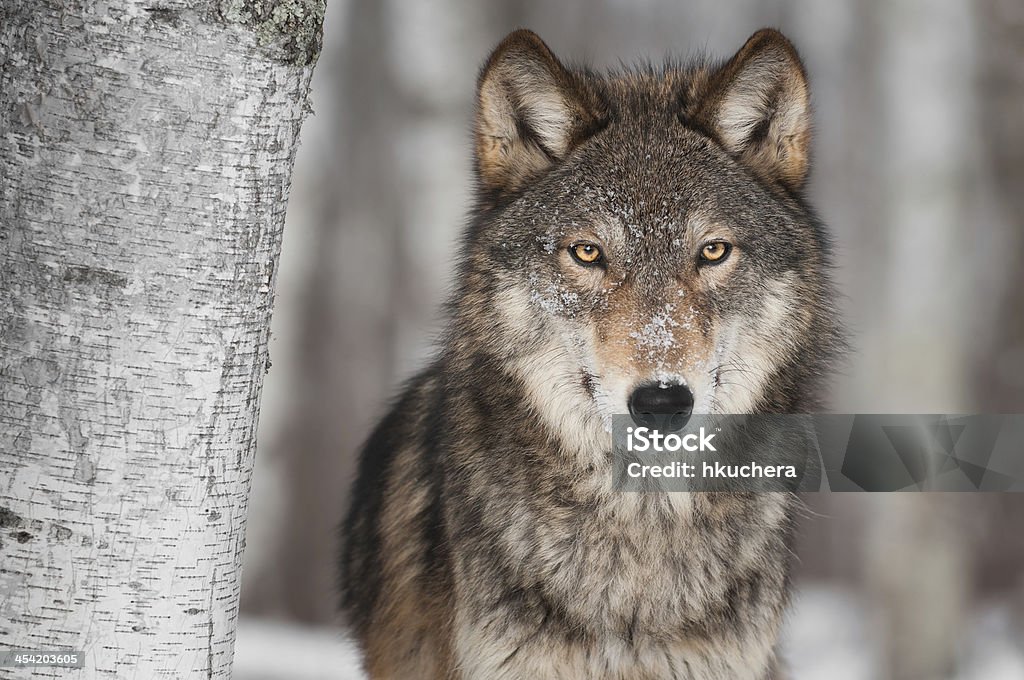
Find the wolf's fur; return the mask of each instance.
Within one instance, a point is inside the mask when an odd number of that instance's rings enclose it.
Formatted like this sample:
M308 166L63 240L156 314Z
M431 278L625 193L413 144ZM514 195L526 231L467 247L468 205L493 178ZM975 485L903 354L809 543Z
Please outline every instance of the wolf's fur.
M790 42L773 30L758 31L731 60L600 75L563 66L533 33L518 30L500 44L480 75L475 133L479 199L466 239L443 348L434 364L414 379L366 444L344 532L343 600L372 678L480 679L563 678L758 680L774 677L774 649L787 593L787 560L793 498L780 494L628 494L611 491L609 417L627 410L628 393L642 381L682 381L695 394L695 412L800 412L814 410L819 384L837 345L826 237L801 194L808 167L809 103L804 70ZM581 267L567 250L579 240L601 244L607 267ZM720 265L698 266L701 245L718 238L734 245Z

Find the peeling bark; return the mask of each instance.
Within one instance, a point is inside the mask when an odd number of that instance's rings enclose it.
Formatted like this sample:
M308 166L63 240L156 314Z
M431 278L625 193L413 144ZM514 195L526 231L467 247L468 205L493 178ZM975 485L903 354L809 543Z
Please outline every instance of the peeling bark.
M0 579L0 648L85 650L85 666L78 677L229 677L246 509L275 278L292 164L320 39L324 0L263 3L254 1L0 0ZM37 669L33 677L74 677L69 669Z

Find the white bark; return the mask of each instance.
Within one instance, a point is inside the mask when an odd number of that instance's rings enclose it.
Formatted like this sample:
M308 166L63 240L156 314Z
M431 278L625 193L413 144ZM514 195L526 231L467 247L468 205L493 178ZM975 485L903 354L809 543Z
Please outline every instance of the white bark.
M291 168L320 36L324 0L285 0L266 10L257 0L75 0L0 0L0 549L0 648L85 650L84 670L37 669L33 677L229 677L259 393L267 364L269 317Z

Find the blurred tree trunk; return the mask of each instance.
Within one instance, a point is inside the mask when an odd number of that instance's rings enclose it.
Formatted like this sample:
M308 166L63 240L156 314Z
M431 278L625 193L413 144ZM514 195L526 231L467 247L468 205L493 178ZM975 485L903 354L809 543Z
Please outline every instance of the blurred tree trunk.
M1004 274L993 297L998 301L991 305L993 334L990 341L978 348L974 389L983 411L1024 414L1024 191L1024 64L1024 5L1003 0L984 0L978 6L981 70L987 76L979 82L981 124L986 132L983 149L987 165L985 178L993 193L1001 228L994 240L1004 261L994 268ZM1024 649L1024 575L1019 568L1024 561L1024 540L1020 533L1020 521L1024 516L1024 494L1002 494L992 505L989 516L993 540L998 546L998 572L1014 574L1016 592L1016 621L1020 645Z
M321 106L336 123L321 152L309 228L312 244L302 284L303 307L296 340L296 383L301 386L277 430L265 434L273 454L287 463L288 514L302 528L283 532L281 552L288 557L261 566L273 594L247 593L247 612L280 613L307 623L326 623L335 619L337 564L336 526L343 515L358 448L402 379L421 366L429 352L429 329L436 316L454 255L453 244L463 222L470 165L469 121L476 74L489 50L516 21L509 6L497 8L469 0L415 3L350 0L331 73L335 79L332 101Z
M906 493L874 494L870 505L868 539L864 551L868 588L876 618L874 622L883 651L883 677L893 680L941 680L955 677L961 644L968 628L968 606L972 591L973 546L967 536L973 511L978 505L968 493Z
M974 117L973 56L977 50L973 9L963 3L901 0L874 3L879 49L875 75L881 105L874 140L879 173L885 185L881 192L882 248L870 254L882 262L880 274L886 286L873 338L868 338L860 363L867 383L875 388L868 408L881 412L956 413L970 411L968 360L973 327L979 317L971 302L977 284L971 277L950 275L960 270L967 244L979 238L972 196L979 163L977 148L980 134ZM975 499L955 494L880 494L871 500L865 560L867 587L875 602L886 676L895 680L937 680L954 677L958 656L957 644L966 631L968 606L973 593L974 547L966 530L971 513L977 510Z
M982 72L987 76L979 83L981 124L985 132L983 151L987 164L986 179L990 179L1002 227L997 237L1004 257L1010 258L999 267L1005 274L993 305L995 333L990 344L980 352L975 389L983 409L995 412L1024 413L1024 194L1021 190L1024 185L1024 8L1018 3L996 0L984 0L978 8L982 53Z
M309 80L320 45L324 0L295 0L271 11L250 0L169 0L156 6L128 0L0 1L0 310L0 648L85 650L83 677L229 677L254 438L267 351L273 288L297 134L306 111ZM67 669L37 669L35 677L67 677Z
M278 431L269 434L272 454L288 462L287 514L300 529L286 531L282 537L283 560L269 563L276 602L252 601L251 610L284 612L291 619L309 623L330 623L336 610L336 526L341 518L346 481L354 464L354 453L392 382L394 316L392 312L390 283L398 235L398 207L401 201L390 140L397 122L394 84L389 62L381 57L390 45L385 3L374 0L354 0L347 4L341 48L333 51L329 73L334 81L331 100L323 105L329 120L337 121L320 154L320 172L315 173L314 203L308 207L312 244L301 287L302 308L298 320L295 369L300 390L290 402ZM338 499L337 505L324 507L323 499Z

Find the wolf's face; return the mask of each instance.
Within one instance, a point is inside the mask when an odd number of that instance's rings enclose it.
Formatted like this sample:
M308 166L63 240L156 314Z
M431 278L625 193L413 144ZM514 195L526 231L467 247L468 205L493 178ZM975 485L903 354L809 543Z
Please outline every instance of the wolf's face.
M831 340L831 322L823 304L829 288L823 236L798 195L806 176L809 133L808 95L802 67L791 45L778 33L762 30L722 67L697 66L601 77L565 69L532 33L516 32L497 49L481 76L477 123L477 166L483 193L481 217L471 233L466 275L488 293L486 323L495 323L491 336L498 352L506 352L539 410L564 428L590 427L616 413L674 412L733 413L794 408L784 397L791 381L803 379L791 366L807 359L802 352L824 353Z

